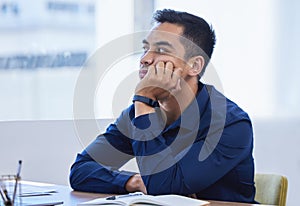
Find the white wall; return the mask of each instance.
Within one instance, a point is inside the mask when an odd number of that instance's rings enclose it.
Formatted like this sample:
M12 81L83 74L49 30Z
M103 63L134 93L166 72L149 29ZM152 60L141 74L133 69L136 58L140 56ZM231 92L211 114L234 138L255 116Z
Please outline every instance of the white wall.
M0 163L0 175L16 173L18 160L22 160L23 164L21 174L22 179L60 184L68 185L68 178L70 166L74 161L77 153L80 153L86 145L82 145L82 141L77 134L75 124L72 120L47 120L43 121L18 121L0 122ZM104 131L105 127L112 121L107 119L98 120L99 125L97 129L92 126L95 121L81 120L79 124L85 129L85 137L89 139L84 141L92 141L100 131Z
M300 118L285 118L279 119L273 118L275 119L266 119L254 120L254 126L255 140L254 153L256 172L261 173L272 173L284 175L288 178L288 190L287 205L298 205L300 200L299 194L300 180L299 176L300 172L300 152L299 148L300 126Z

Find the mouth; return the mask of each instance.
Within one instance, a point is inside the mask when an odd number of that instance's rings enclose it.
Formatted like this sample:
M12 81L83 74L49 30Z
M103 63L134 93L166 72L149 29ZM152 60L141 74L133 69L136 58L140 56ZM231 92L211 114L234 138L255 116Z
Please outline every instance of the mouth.
M139 71L139 75L140 79L143 79L146 74L147 74L148 70L146 69L140 69Z

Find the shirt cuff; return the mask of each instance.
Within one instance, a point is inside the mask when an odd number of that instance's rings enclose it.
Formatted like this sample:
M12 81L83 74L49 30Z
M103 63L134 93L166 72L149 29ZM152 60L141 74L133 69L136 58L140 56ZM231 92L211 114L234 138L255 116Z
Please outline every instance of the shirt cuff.
M160 109L161 108L155 108L154 107L155 111L154 113L144 114L132 119L133 125L139 129L144 129L148 128L152 125L156 125L160 127L160 128L165 125L165 122L163 122L162 113Z
M162 118L161 113L161 112L156 110L156 112L155 113L145 114L137 117L132 120L132 122L135 128L133 136L135 141L136 140L143 141L147 141L152 139L160 135L160 134L163 130L165 126L165 123ZM134 137L137 137L141 139L137 139Z

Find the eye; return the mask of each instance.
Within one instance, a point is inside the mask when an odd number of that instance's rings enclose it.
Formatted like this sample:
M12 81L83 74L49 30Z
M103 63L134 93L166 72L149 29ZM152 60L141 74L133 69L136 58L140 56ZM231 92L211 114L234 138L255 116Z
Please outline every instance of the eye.
M164 48L159 47L159 48L156 49L156 52L161 53L168 53L168 50Z
M146 53L149 49L149 47L145 46L142 47L144 53Z

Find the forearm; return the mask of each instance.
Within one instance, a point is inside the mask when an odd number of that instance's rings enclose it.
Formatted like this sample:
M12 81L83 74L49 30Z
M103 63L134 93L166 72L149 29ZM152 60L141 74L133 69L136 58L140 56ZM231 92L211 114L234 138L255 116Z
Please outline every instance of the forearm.
M89 192L112 193L127 193L125 186L130 177L136 173L114 170L110 170L109 168L105 167L98 163L80 154L79 154L76 161L71 168L70 179L70 183L71 187L75 190Z
M126 184L136 173L121 171L118 170L127 162L134 157L130 140L131 123L129 118L133 112L133 108L132 106L122 112L122 113L115 123L109 126L104 134L100 134L81 154L78 154L75 163L71 166L70 183L73 189L82 191L110 193L123 193L130 192L126 190Z

